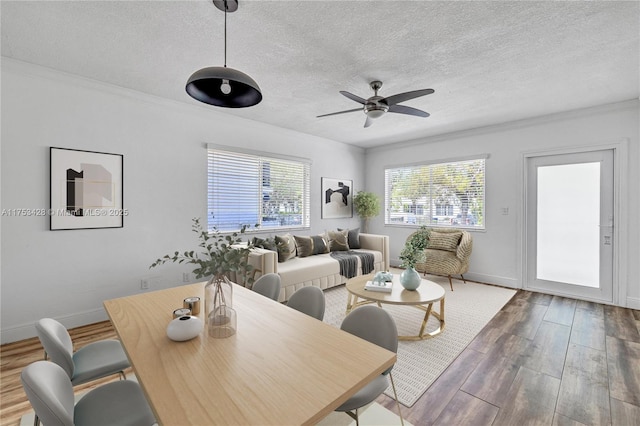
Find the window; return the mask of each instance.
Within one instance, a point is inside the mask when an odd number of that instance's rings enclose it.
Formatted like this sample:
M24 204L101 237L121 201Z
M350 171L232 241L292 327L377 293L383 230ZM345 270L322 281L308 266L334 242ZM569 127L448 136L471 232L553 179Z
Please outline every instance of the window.
M442 226L484 229L485 217L484 197L485 191L485 158L442 163L404 166L385 169L385 224L416 226Z
M215 226L219 231L237 231L244 225L259 224L261 229L269 230L310 227L310 161L283 157L272 157L256 153L235 152L220 149L210 146L208 150L208 228L211 232Z

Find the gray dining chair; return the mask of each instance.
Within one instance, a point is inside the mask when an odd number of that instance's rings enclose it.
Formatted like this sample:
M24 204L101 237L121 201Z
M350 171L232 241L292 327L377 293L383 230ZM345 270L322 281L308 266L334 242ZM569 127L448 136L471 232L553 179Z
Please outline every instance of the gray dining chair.
M257 279L253 285L252 290L277 302L280 294L281 284L281 280L279 275L275 273L268 273L261 276Z
M88 392L74 406L74 393L72 384L65 370L54 362L42 361L37 361L24 368L21 374L21 380L26 394L36 414L46 426L79 426L86 425L97 426L104 425L139 426L152 426L156 421L151 409L138 383L128 380L117 381L102 385Z
M343 321L340 328L345 331L393 352L397 352L398 342L398 335L395 322L388 312L376 306L370 305L360 307L350 312ZM334 411L344 412L351 416L359 426L358 409L367 405L372 402L388 388L387 375L390 379L401 423L404 424L391 371L393 367L391 366L361 389Z
M307 286L296 290L287 302L287 306L306 314L317 319L322 321L325 313L325 296L323 291L319 287L313 286Z
M66 372L74 386L118 373L122 379L126 379L124 371L130 364L119 340L108 339L90 343L86 345L74 353L72 340L66 328L56 320L48 318L38 320L35 326L40 341L45 351L45 360L49 358Z

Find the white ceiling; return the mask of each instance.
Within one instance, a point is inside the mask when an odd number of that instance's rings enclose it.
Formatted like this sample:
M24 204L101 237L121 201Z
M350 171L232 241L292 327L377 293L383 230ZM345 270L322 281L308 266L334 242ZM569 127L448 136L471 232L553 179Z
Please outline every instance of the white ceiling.
M241 1L237 12L228 15L228 66L245 72L257 81L265 99L255 107L239 109L208 108L362 147L369 147L620 101L639 98L639 61L640 3L604 1L482 2L422 1ZM199 68L223 65L223 14L208 0L172 1L1 1L2 55L170 99L198 105L184 90L186 79ZM423 118L387 113L368 128L362 128L366 117L360 111L318 119L316 115L356 108L360 105L337 93L343 89L366 99L373 94L367 84L374 79L383 80L382 96L431 87L436 93L403 103L430 112L431 117Z

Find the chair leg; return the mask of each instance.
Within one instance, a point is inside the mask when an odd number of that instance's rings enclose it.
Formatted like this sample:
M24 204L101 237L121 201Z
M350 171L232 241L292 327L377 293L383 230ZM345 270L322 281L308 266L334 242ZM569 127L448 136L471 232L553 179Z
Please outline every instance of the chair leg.
M39 418L37 414L35 414L34 421L34 426L39 426L40 423Z
M356 426L359 426L359 421L358 410L356 407L355 412L355 413L350 411L346 411L344 412L356 421Z
M126 376L124 372L124 370L123 372L122 370L118 372L118 375L122 378L119 380L126 380Z
M401 412L400 405L398 399L394 382L393 377L391 372L389 372L389 374L394 394L394 399L395 399L398 411L398 414L400 418L401 424L401 426L404 426L403 418Z
M466 281L463 275L464 274L460 274L462 279L465 284L466 284Z
M451 291L455 291L453 289L452 283L452 280L451 275L448 275L448 277L450 284Z

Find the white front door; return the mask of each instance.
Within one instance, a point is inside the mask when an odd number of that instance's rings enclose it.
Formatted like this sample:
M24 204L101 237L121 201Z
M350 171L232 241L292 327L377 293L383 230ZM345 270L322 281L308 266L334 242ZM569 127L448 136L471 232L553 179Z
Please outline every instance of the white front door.
M530 290L601 302L612 302L613 288L614 169L612 149L587 152L533 157L527 158L526 221L526 278L524 287Z

